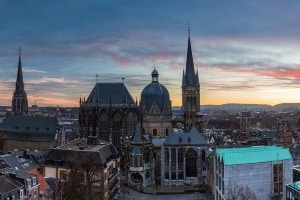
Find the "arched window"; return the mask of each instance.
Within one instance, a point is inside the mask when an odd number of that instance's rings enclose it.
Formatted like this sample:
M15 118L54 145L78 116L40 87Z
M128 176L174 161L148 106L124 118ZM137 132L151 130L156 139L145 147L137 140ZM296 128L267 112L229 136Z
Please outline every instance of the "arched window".
M186 176L189 177L196 177L197 175L197 154L195 150L191 148L186 152Z

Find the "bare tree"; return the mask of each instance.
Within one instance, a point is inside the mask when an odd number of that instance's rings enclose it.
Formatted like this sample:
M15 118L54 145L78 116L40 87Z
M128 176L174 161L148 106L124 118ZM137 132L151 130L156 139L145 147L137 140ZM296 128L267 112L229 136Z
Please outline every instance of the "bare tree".
M89 200L100 199L101 193L100 185L102 185L101 180L99 166L94 160L91 155L86 155L79 159L69 161L68 164L70 170L68 174L66 182L63 185L63 198L73 200ZM77 161L80 160L80 162Z
M237 185L236 183L232 183L230 180L227 188L226 191L226 200L257 200L256 194L252 191L250 189L247 185Z

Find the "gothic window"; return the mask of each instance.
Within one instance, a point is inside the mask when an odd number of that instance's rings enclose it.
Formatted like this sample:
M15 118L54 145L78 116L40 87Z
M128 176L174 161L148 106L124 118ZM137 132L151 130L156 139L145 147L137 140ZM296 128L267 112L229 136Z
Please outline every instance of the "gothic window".
M98 134L99 138L104 140L109 141L109 121L108 114L104 111L102 112L101 112L99 116L98 129Z
M202 156L202 161L205 161L206 159L206 153L204 148L202 151L201 158Z
M176 150L177 149L173 148L171 150L171 162L173 166L176 166Z
M169 163L169 149L167 148L164 149L165 155L165 162L166 164Z
M186 152L186 176L189 177L196 177L197 175L197 154L195 150L191 148Z
M178 151L178 165L179 169L183 169L183 159L184 149L183 148L179 148Z
M133 135L136 131L136 128L137 118L134 113L129 113L127 117L127 132L129 135Z
M122 116L120 112L116 112L113 116L113 121L112 128L113 126L112 133L112 142L116 147L120 147L120 141L122 125Z

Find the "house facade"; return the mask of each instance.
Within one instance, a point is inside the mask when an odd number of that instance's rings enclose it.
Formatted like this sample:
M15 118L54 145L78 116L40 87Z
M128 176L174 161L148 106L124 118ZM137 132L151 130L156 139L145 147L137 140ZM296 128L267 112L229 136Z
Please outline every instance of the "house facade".
M74 198L73 194L78 197L82 195L91 199L99 199L107 200L116 198L120 185L120 157L118 151L111 143L101 140L100 140L96 136L85 139L79 139L71 141L69 144L51 149L46 157L45 164L42 166L43 176L49 178L54 178L60 180L62 194L67 198Z

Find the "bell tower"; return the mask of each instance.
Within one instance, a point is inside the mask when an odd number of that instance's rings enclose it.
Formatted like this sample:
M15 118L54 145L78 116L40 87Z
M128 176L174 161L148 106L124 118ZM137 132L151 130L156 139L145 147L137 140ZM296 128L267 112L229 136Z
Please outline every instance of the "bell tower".
M200 110L200 85L199 81L198 72L198 70L196 74L194 67L192 51L190 37L190 28L188 31L189 35L188 40L187 54L186 61L186 66L184 71L183 69L182 84L182 108L184 124L185 131L190 130L191 127L194 126L199 130L200 127L199 122L200 122L197 118L197 114L199 114Z

